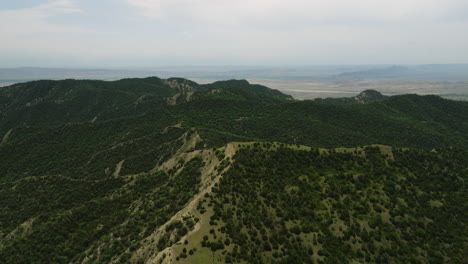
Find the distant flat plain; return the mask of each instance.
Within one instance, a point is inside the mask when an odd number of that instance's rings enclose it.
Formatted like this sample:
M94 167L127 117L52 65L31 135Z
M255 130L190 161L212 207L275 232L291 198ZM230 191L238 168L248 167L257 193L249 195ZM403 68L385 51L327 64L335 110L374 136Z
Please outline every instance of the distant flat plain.
M161 78L182 77L201 83L208 83L221 80L236 79L247 79L250 83L260 84L279 90L300 100L333 97L350 97L358 94L364 90L371 89L377 90L385 95L392 95L413 93L422 95L433 94L449 99L468 101L468 64L458 65L423 65L403 66L381 65L340 65L296 67L259 67L225 66L213 67L200 66L186 67L166 67L138 69L79 69L57 68L0 68L0 87L20 82L44 79L51 79L55 80L68 78L81 79L115 80L125 78L139 78L153 76L157 76Z
M374 79L329 78L331 79L291 79L283 80L253 79L249 79L250 82L264 85L281 91L291 95L297 99L308 99L334 97L350 97L359 94L362 90L372 89L376 90L385 95L412 94L426 95L431 94L438 95L444 98L455 100L468 100L468 81L438 81L416 80L396 80Z

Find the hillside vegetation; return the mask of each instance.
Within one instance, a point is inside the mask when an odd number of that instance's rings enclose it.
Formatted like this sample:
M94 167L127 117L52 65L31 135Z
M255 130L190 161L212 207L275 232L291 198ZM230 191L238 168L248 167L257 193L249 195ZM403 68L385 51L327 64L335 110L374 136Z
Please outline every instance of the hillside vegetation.
M181 263L196 263L199 254L209 255L209 251L213 252L212 258L215 262L278 263L350 263L354 261L361 263L463 263L466 250L466 203L467 191L463 184L467 171L466 151L439 150L434 152L397 149L383 155L379 147L369 147L342 152L338 150L301 149L283 144L256 143L251 145L242 145L233 159L232 168L224 174L220 182L204 200L199 203L200 212L209 215L209 226L187 237L189 243L178 247L176 258L186 258ZM195 252L186 256L185 251Z
M462 263L466 262L468 195L465 183L468 179L468 103L448 100L435 96L405 95L386 97L375 91L366 91L352 98L298 101L278 91L242 80L232 80L203 85L181 78L162 79L151 77L110 82L87 80L37 81L0 87L0 263Z

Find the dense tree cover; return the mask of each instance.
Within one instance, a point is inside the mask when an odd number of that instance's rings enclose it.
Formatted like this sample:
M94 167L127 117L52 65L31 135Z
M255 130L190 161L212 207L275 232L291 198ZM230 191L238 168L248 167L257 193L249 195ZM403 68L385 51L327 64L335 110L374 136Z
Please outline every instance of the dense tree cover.
M0 263L89 263L127 262L142 243L155 229L167 223L164 234L154 243L157 251L172 245L193 228L196 218L166 223L179 210L199 191L201 159L179 160L174 170L162 171L157 168L174 155L201 149L212 149L220 162L214 167L217 174L228 168L220 183L199 207L201 212L214 213L210 219L213 229L196 245L214 252L221 252L225 262L245 261L252 263L309 263L324 261L331 264L353 260L380 263L401 258L406 262L461 263L466 213L466 152L468 144L468 103L445 100L439 97L410 95L394 96L364 104L323 101L296 101L278 91L236 80L203 85L180 78L162 79L153 77L109 82L88 80L39 81L0 87ZM379 143L404 148L393 151L394 160L382 156L376 149L368 148L364 153L328 153L283 145L279 148L271 141L320 147L364 146ZM230 142L252 142L263 142L240 150L232 161L218 148ZM184 260L199 254L197 248L188 248L177 257Z
M133 174L148 171L154 167L158 161L163 160L179 147L182 141L178 140L187 131L179 128L170 128L158 131L158 127L149 125L145 127L136 125L132 127L132 123L120 123L118 119L101 124L78 124L37 131L14 144L9 144L0 148L0 157L3 161L0 165L0 172L3 176L3 179L10 178L59 174L75 178L101 178L112 175L117 164L124 160L120 174Z
M26 124L40 126L70 122L90 121L94 119L99 120L106 120L114 118L121 118L125 116L137 115L159 106L165 102L167 97L172 96L177 93L180 89L171 88L160 79L155 77L140 79L125 79L118 81L110 82L87 80L39 81L18 84L0 88L0 96L7 99L1 100L0 111L2 118L0 122L1 133L4 129Z
M363 263L464 263L466 255L466 225L468 188L463 184L468 178L468 159L466 150L440 149L434 151L394 150L395 160L382 154L378 148L367 148L361 153L338 153L333 151L321 154L318 149L306 150L295 150L289 147L270 148L271 144L256 143L242 149L235 155L231 170L227 172L204 206L213 206L213 213L210 224L216 229L201 245L211 247L213 251L225 249L217 244L225 239L235 246L225 250L226 262L245 261L249 263L349 263L354 260Z
M187 125L225 131L254 140L278 141L293 144L303 144L313 146L334 147L364 145L377 143L405 147L418 147L429 148L441 146L468 145L466 135L468 131L468 103L448 101L438 97L406 95L408 96L390 97L388 100L366 104L357 104L345 105L327 104L310 101L290 102L271 104L254 101L240 101L225 99L209 99L192 101L173 110L184 119Z
M11 188L2 188L0 195L2 199L0 230L2 242L0 246L0 263L60 263L81 262L84 258L92 262L107 263L112 260L119 260L124 263L128 260L129 254L137 248L143 239L160 226L169 220L172 215L182 208L197 191L200 178L200 168L203 164L201 158L196 157L184 165L180 171L159 172L91 182L85 181L74 181L61 177L44 177L40 179L25 179ZM16 224L23 222L31 225L22 224L9 236Z
M128 129L129 125L148 127L156 125L175 125L181 122L184 128L202 128L222 134L228 133L235 137L253 140L279 141L294 144L304 144L313 146L334 147L364 145L377 143L405 147L418 147L431 148L440 146L467 145L468 121L468 103L446 100L436 96L400 95L364 104L338 104L314 101L295 101L277 91L243 81L227 81L204 85L200 85L184 79L174 79L164 80L155 77L142 79L127 79L113 82L68 80L64 81L40 81L14 85L0 88L0 95L6 98L0 106L0 134L4 134L13 128L10 139L21 138L22 130L16 128L28 126L31 132L46 128L60 130L64 123L85 123L94 122L103 123L107 120L118 120L118 124Z

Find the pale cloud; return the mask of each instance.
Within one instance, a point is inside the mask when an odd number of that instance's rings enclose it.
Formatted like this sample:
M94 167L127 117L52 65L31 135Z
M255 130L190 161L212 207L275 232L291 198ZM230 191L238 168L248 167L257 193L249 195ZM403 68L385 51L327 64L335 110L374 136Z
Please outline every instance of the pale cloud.
M453 12L458 12L460 8L467 7L466 0L341 0L219 0L126 0L126 3L140 10L143 16L157 20L176 18L183 18L191 20L206 21L218 23L235 25L255 21L273 22L277 21L290 22L294 21L332 23L345 23L351 21L380 21L385 22L408 21L419 19L441 19L449 15Z
M130 5L139 9L145 17L152 19L162 19L164 16L163 9L161 5L161 1L143 0L126 0L126 2Z
M47 19L54 16L59 15L78 13L83 12L80 8L79 9L73 0L58 0L56 1L51 1L47 3L30 8L6 10L0 10L0 34L5 35L5 34L17 36L23 34L32 34L58 32L67 32L79 30L79 27L73 27L60 25L47 22Z
M468 23L468 0L255 0L46 0L43 4L23 9L5 9L0 2L0 67L7 65L25 66L36 65L64 65L121 66L234 64L274 65L297 64L335 64L464 63L468 62L466 50L468 43Z

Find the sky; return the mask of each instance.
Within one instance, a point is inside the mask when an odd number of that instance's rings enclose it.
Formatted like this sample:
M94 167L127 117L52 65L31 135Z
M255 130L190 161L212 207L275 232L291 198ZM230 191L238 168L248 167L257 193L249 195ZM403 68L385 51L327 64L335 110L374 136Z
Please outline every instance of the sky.
M18 1L0 0L0 67L141 67L191 65L253 65L276 66L299 65L375 64L431 64L468 63L468 0L24 0Z

